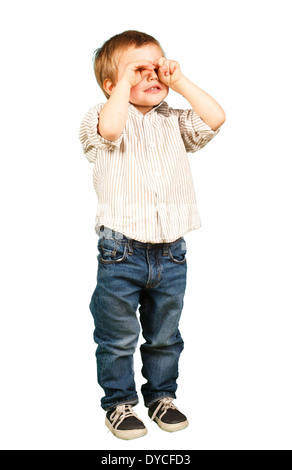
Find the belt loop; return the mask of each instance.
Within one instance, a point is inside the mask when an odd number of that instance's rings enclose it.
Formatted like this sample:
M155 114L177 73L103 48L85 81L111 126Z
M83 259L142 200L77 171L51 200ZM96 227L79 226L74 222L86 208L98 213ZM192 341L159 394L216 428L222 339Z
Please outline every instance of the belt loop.
M166 256L168 253L169 246L168 243L164 243L163 246L163 256Z
M133 253L133 243L132 238L128 238L128 249L129 255L132 255Z

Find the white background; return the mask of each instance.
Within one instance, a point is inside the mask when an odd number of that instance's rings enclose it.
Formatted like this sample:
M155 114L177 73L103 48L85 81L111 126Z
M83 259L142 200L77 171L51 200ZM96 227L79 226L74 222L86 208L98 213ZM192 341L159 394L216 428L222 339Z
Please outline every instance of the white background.
M11 1L1 3L1 164L0 179L1 201L1 329L0 333L1 381L1 449L181 449L292 449L291 312L291 202L291 46L290 1L207 1L152 2L122 1ZM84 157L78 136L80 123L88 108L106 100L95 80L92 67L92 53L108 38L127 29L145 31L159 40L168 57L178 61L184 74L218 101L226 112L226 121L217 137L198 153L189 154L202 227L187 234L188 282L181 328L186 347L181 357L177 405L189 418L190 428L173 434L163 432L148 419L142 400L135 409L148 427L148 435L134 441L121 441L108 432L104 424L104 413L99 404L103 391L97 386L92 318L88 305L95 286L97 266L97 237L93 229L97 202L92 181L92 166ZM185 99L171 91L166 101L173 107L189 107ZM142 382L138 350L135 358L138 391Z

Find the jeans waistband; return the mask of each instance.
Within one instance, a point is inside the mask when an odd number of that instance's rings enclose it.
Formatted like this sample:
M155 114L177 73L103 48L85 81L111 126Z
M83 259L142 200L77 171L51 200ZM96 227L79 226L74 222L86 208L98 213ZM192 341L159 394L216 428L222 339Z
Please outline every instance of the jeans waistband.
M176 244L179 240L184 240L183 236L172 242L162 242L158 243L142 242L131 238L126 236L122 233L117 231L115 231L110 228L103 226L101 226L99 236L102 237L108 238L112 238L118 241L123 242L131 241L131 244L135 246L148 247L157 247L170 246Z

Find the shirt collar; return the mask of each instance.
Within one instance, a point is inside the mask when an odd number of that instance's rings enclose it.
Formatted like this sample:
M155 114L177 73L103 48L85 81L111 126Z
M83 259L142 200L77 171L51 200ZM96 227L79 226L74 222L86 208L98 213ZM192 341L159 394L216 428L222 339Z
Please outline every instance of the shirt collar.
M168 116L170 113L168 104L164 101L162 101L162 102L152 108L152 110L145 114L145 115L138 110L135 106L130 103L128 105L128 111L137 116L143 117L146 116L153 114L156 112L164 114L166 116Z

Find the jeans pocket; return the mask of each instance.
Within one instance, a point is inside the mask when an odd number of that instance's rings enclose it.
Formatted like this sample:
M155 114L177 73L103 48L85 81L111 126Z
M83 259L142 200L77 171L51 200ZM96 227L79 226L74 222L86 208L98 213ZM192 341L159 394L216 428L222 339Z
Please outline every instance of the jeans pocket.
M101 263L107 264L111 264L123 262L127 258L128 254L127 245L123 243L119 242L113 238L103 238L105 237L99 239L98 246L99 254L98 258Z
M182 264L186 263L186 255L187 251L186 247L186 243L183 237L178 242L174 244L169 246L169 259L174 263L178 264Z

